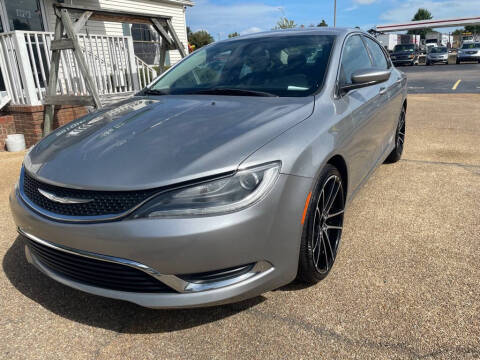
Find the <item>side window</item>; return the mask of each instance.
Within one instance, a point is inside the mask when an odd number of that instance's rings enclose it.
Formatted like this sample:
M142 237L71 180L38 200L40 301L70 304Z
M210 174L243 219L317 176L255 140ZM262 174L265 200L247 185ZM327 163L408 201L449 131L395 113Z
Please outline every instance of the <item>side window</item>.
M345 44L343 51L341 66L340 71L340 84L351 84L351 77L354 72L358 70L362 70L371 68L372 64L370 58L364 44L359 34L349 37Z
M381 69L388 69L388 63L385 57L384 53L380 47L376 42L369 38L368 37L364 37L367 47L369 50L371 55L372 55L374 63L374 66Z

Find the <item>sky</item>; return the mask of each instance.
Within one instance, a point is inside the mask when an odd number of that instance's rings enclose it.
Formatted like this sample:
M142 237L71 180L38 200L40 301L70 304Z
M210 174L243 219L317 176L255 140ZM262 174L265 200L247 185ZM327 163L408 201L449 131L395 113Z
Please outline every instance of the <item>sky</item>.
M333 26L333 8L334 0L194 0L195 6L187 9L187 24L193 31L208 30L216 40L226 38L228 34L236 31L241 34L245 34L269 30L274 27L277 21L284 16L306 26L319 23L323 18L329 25ZM419 7L427 8L432 14L435 19L440 19L480 15L480 0L337 0L337 26L346 27L360 26L365 31L377 25L410 21ZM453 29L445 29L442 31L450 31Z

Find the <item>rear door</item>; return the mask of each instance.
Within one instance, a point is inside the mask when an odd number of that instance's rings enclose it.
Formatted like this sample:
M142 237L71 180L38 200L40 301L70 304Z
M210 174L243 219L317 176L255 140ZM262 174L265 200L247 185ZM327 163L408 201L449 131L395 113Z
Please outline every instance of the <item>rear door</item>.
M379 94L377 97L377 105L379 108L376 125L378 135L382 137L379 141L378 157L382 156L386 150L394 134L402 102L401 83L399 85L397 72L392 72L389 80L376 86L379 88ZM384 70L391 70L391 65L380 45L374 40L367 36L363 36L364 41L372 59L373 67Z

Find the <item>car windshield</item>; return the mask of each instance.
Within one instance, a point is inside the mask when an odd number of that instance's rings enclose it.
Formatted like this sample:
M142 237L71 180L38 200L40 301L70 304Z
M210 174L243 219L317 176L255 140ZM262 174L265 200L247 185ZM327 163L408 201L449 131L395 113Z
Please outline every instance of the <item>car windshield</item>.
M307 96L313 94L322 87L324 78L335 36L329 35L320 35L300 36L290 35L240 39L217 43L198 50L168 72L149 88L143 90L144 94L174 95L179 94L202 94L276 96Z
M432 48L430 52L433 53L447 53L447 48L445 47L434 47L436 48Z
M415 49L415 45L411 44L407 44L403 45L395 45L394 50L394 52L413 52Z
M470 43L468 44L464 44L462 45L462 49L475 49L480 48L480 43Z

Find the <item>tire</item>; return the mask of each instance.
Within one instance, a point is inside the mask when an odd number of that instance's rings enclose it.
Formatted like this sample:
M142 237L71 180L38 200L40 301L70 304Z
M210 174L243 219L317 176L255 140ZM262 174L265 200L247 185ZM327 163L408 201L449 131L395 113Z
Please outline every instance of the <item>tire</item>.
M398 162L401 158L403 151L405 138L406 116L406 112L405 107L402 107L402 110L400 114L395 134L395 147L389 155L385 161L385 163L393 163Z
M337 168L331 165L327 164L320 174L314 188L309 204L304 224L301 242L297 278L300 281L309 284L314 284L325 278L329 273L335 261L337 254L342 232L344 211L345 207L345 196L343 183L341 175Z
M427 66L430 66L431 64L428 60L426 63Z
M457 59L456 62L456 64L460 64L460 60Z

